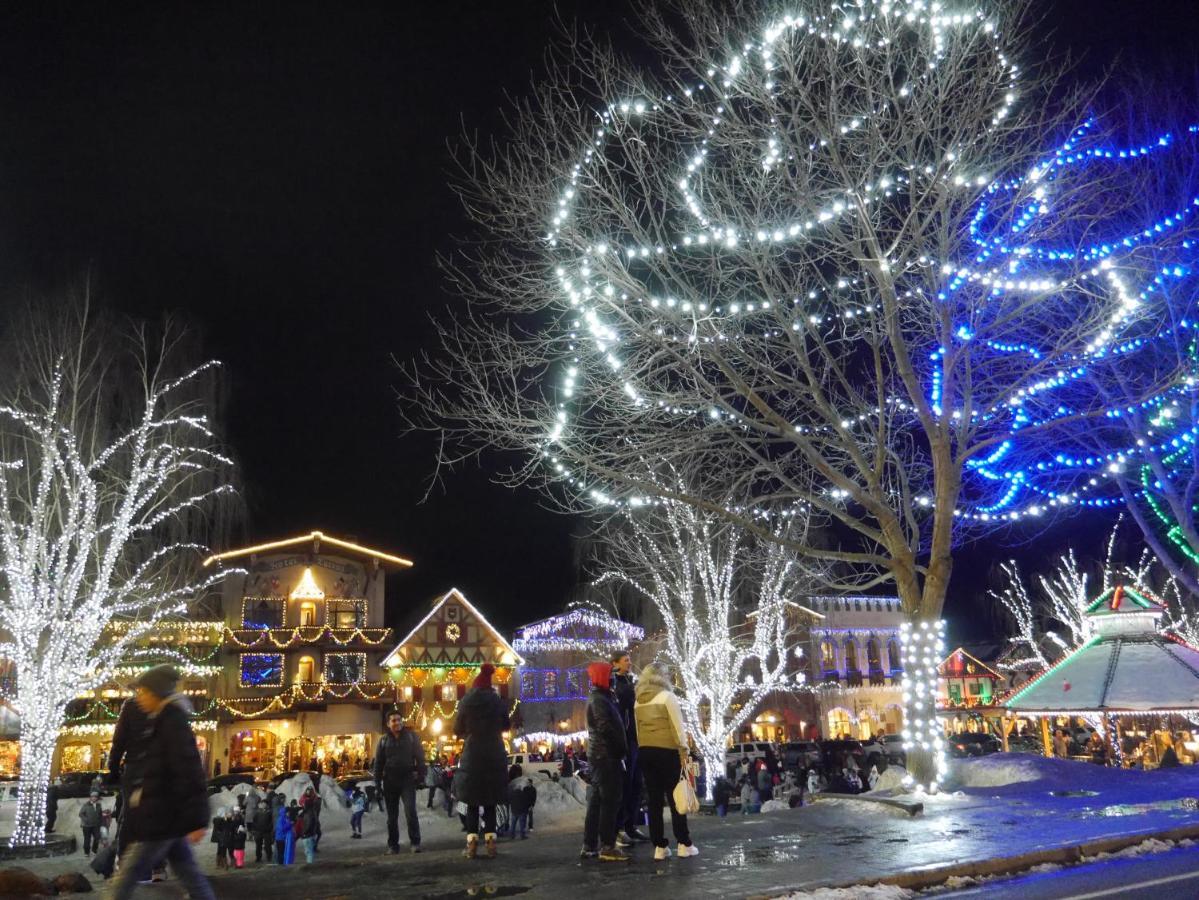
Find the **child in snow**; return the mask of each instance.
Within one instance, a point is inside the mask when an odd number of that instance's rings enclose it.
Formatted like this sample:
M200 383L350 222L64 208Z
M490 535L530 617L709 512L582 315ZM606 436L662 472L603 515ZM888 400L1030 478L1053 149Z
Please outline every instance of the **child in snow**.
M278 864L283 865L290 864L294 851L293 825L289 807L280 805L275 824L276 856Z
M239 869L244 866L246 838L247 834L243 815L240 808L234 811L228 826L230 830L230 850L234 867Z
M820 777L815 767L808 769L807 778L807 791L810 796L818 792L820 785Z
M872 765L867 777L868 790L873 791L876 787L879 778L879 774L876 766Z
M741 811L742 815L747 815L752 812L753 798L754 792L749 782L748 778L743 778L741 784L740 798L741 802Z
M364 792L359 788L355 787L351 797L351 817L350 821L352 834L352 838L362 838L362 822L364 814L366 810L366 797Z
M229 867L229 859L228 855L230 847L229 823L232 817L232 811L227 809L213 819L212 832L210 840L216 847L216 863L218 869L225 869Z

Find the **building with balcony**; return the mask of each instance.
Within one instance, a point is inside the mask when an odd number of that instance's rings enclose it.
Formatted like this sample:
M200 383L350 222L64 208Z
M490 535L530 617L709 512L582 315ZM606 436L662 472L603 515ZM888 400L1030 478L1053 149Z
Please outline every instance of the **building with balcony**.
M336 759L342 768L360 765L370 759L374 742L383 729L383 710L395 701L395 687L378 664L393 636L384 623L386 573L410 568L408 559L315 531L301 536L235 549L210 557L205 564L227 567L220 599L223 634L215 732L210 770L226 772L260 769L296 770L308 768L314 759L325 765Z
M805 656L809 678L819 702L820 734L825 740L840 737L866 738L880 732L899 733L902 729L902 660L899 635L904 616L899 599L894 597L852 596L815 596L804 599L803 604L820 617L808 630L806 642L798 649Z
M419 733L428 756L457 756L463 742L453 731L458 702L469 689L483 664L490 663L496 668L491 682L501 697L510 704L513 714L520 702L512 685L514 672L523 661L519 654L460 591L453 589L435 599L427 612L421 612L400 641L382 661L394 699L404 713L407 724Z

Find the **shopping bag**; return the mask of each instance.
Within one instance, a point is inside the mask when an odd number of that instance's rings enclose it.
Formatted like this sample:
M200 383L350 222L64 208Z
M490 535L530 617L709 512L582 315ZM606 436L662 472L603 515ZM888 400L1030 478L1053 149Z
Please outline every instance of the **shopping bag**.
M114 841L98 851L93 858L90 864L94 871L106 879L112 876L117 852L117 847Z
M696 792L686 767L682 768L679 781L673 789L673 799L676 810L681 814L695 814L699 812L700 806Z

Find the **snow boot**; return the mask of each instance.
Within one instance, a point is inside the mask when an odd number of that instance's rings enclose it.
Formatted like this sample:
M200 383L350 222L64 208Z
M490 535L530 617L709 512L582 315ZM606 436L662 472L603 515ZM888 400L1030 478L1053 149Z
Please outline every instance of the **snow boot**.
M467 859L473 859L477 857L478 841L478 837L477 833L472 833L467 835L467 844L464 854Z
M490 833L485 835L485 846L487 858L492 859L496 858L497 854L497 838L495 833Z

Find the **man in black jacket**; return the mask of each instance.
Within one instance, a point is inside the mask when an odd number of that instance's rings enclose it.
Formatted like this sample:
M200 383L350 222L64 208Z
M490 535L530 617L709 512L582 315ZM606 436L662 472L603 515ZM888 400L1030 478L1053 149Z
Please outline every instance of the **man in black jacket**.
M405 727L402 713L393 710L387 717L388 730L378 742L373 774L377 786L381 786L387 809L388 845L390 854L398 853L400 844L398 824L399 804L403 801L408 834L413 854L420 852L421 835L417 815L415 795L417 785L423 783L425 772L425 761L419 736L412 730Z
M599 856L602 861L628 861L629 857L615 846L618 810L623 792L625 759L628 747L624 723L611 690L611 665L607 662L590 664L588 672L592 686L586 711L588 731L588 753L591 766L591 779L584 828L582 857Z
M123 785L128 797L122 828L129 843L119 871L109 884L108 900L126 900L137 887L138 874L165 860L170 864L193 900L214 900L211 888L195 862L190 845L205 837L208 821L208 805L205 776L189 721L191 709L185 696L176 692L178 672L168 664L147 670L136 682L136 703L146 719L126 743Z
M636 683L632 673L629 652L619 651L612 656L612 691L624 723L627 745L622 802L617 815L618 845L631 846L634 841L648 841L647 836L636 828L642 798L641 777L638 760L638 743L634 714Z

